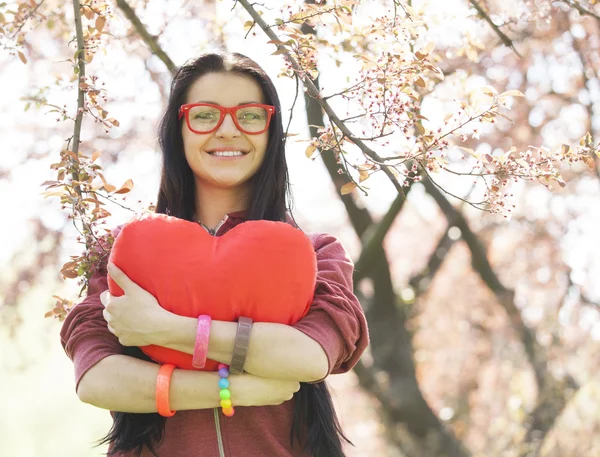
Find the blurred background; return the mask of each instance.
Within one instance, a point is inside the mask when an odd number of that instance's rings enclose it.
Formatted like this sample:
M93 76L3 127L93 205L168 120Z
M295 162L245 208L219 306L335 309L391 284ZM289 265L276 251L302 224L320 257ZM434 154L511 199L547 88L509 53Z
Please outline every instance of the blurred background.
M522 457L600 457L600 242L600 161L594 153L587 162L563 166L564 188L520 179L510 187L514 209L509 218L476 209L464 201L478 197L472 177L441 172L435 176L438 188L427 181L413 184L400 206L393 185L379 172L368 179L368 196L358 191L340 196L343 178L330 151L306 157L312 119L300 88L297 102L295 80L280 75L285 62L259 28L248 29L249 13L234 1L138 0L81 2L92 10L108 7L108 19L87 70L106 91L104 108L119 125L106 130L90 116L84 117L81 148L86 155L101 149L99 162L108 181L117 185L131 178L135 185L124 201L108 204L107 228L125 222L134 211L156 201L160 162L155 130L169 91L170 77L164 54L177 66L205 51L224 50L244 53L264 67L277 86L291 137L287 147L296 219L305 231L327 231L341 238L353 259L362 266L354 284L369 321L372 344L353 372L330 378L341 421L355 448L348 448L348 456L422 457L445 456ZM107 450L92 444L110 429L110 413L79 402L74 389L73 368L59 341L60 320L43 316L55 305L54 295L81 301L76 280L64 280L59 272L65 261L82 253L77 231L56 198L42 198L43 181L57 179L52 168L73 132L73 121L62 119L62 109L71 117L76 111L77 91L72 59L75 51L72 3L47 0L0 3L0 139L0 350L0 455L14 457L99 457ZM500 155L512 148L576 146L587 131L595 141L600 127L600 8L595 1L454 0L337 2L352 8L352 21L335 26L332 21L314 24L320 85L324 93L336 93L352 85L360 69L355 53L378 55L377 39L386 41L389 29L366 33L379 18L395 14L416 31L406 46L434 43L436 63L446 75L443 81L428 78L420 93L421 112L433 130L479 87L491 86L499 92L517 89L526 96L515 99L508 120L486 125L456 143L482 154ZM270 25L301 7L303 2L268 1L256 6ZM369 243L376 228L389 223L383 239ZM335 109L346 110L344 100L335 100ZM158 43L164 55L149 47L149 42Z

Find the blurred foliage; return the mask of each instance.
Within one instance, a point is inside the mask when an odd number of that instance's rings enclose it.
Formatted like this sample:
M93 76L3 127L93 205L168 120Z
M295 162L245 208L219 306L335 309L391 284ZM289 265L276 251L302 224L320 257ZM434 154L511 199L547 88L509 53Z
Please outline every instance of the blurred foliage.
M57 131L65 141L63 147L26 147L9 168L0 164L0 179L14 186L17 167L50 167L55 176L45 182L47 196L59 199L65 226L52 229L40 215L31 215L29 242L13 248L1 285L3 330L16 341L32 315L26 293L44 284L49 301L40 315L63 317L75 300L53 296L61 277L77 279L83 293L86 279L110 247L110 231L102 226L115 208L136 206L117 202L118 195L134 193L132 169L111 178L104 167L126 163L144 143L154 143L155 133L142 110L149 88L160 95L152 106L163 104L175 64L202 50L224 48L244 39L268 53L270 72L305 88L307 125L312 126L310 138L290 134L289 148L304 151L304 161L323 159L338 197L320 186L315 203L338 198L345 211L342 223L332 218L319 222L342 237L357 261L356 291L368 314L373 344L355 371L359 382L377 406L391 456L567 457L600 455L600 404L598 381L600 330L599 248L595 241L600 221L600 161L597 147L600 93L600 12L595 1L575 0L336 1L278 2L213 2L115 1L57 1L0 2L0 44L10 58L39 78L21 97L23 113L43 112L57 123L34 132L38 139ZM119 85L107 83L118 67L134 70L139 65L149 83L117 100L112 95ZM83 253L74 257L64 236L66 227L77 230ZM49 79L35 73L59 56L60 63ZM21 121L9 132L27 138L31 126ZM297 186L316 187L313 178L304 176ZM119 102L137 107L133 113L118 109ZM356 456L369 446L357 440ZM307 226L316 227L307 209Z

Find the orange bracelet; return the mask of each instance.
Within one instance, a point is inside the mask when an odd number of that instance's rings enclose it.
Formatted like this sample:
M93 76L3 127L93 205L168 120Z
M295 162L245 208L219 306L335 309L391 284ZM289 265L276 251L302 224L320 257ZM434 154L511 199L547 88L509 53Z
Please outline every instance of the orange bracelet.
M164 417L170 417L174 415L176 411L171 411L169 404L169 392L171 377L176 365L171 364L165 364L160 366L157 378L156 389L156 404L158 413Z

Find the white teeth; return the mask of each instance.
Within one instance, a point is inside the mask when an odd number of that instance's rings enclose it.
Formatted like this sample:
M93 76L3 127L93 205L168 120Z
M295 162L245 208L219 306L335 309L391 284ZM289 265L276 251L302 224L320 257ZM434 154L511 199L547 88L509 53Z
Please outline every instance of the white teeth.
M240 156L244 155L244 153L240 151L216 151L209 153L212 155L226 157Z

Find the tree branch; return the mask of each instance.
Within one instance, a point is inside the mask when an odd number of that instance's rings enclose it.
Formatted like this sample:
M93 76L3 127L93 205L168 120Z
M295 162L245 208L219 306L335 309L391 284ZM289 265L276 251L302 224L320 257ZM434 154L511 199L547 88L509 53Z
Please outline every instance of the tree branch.
M282 45L276 44L277 49L286 57L294 70L299 75L305 74L301 79L308 93L319 105L324 110L331 122L337 126L343 134L358 147L367 156L379 162L383 162L382 158L362 141L355 136L341 120L333 110L329 104L321 95L319 90L307 74L303 72L301 67L288 50ZM278 42L281 41L277 35L254 8L248 0L235 0L240 3L252 18L272 41ZM381 170L387 175L399 194L403 194L402 185L396 178L389 166L384 165Z
M354 282L357 284L368 274L370 267L380 248L386 235L391 227L396 217L402 209L406 200L405 195L403 194L398 196L390 206L386 214L378 224L373 223L361 238L362 249L359 258L355 263L354 278Z
M491 18L483 9L477 0L469 0L469 2L477 11L480 16L490 25L493 30L498 36L505 46L509 47L519 58L523 58L520 54L516 49L512 40L505 34L501 31L499 27L493 22Z
M468 457L470 453L435 414L424 399L416 378L411 335L406 326L406 316L401 307L402 300L395 292L388 261L382 245L373 242L370 248L372 259L361 272L366 274L373 282L374 293L368 300L362 296L355 282L355 291L365 308L370 327L371 347L374 362L372 366L357 365L356 370L361 386L375 395L381 402L381 413L386 423L390 442L408 457ZM339 191L346 178L338 173L339 166L333 154L325 154L322 150L321 157L345 207L354 231L361 240L368 240L367 232L384 234L384 225L376 226L367 208L359 207L352 194L340 195ZM311 137L316 136L318 127L324 125L323 112L318 101L305 92L304 96ZM302 33L315 33L314 28L305 23L301 27ZM375 385L370 381L380 379L382 374L389 382L384 385ZM392 219L393 211L389 211L385 218ZM319 81L317 77L314 83L318 91Z
M85 93L81 86L81 82L85 82L85 43L84 39L81 12L81 8L79 0L73 0L74 18L76 33L77 50L78 72L78 93L77 110L74 129L72 150L77 157L79 154L79 147L85 100ZM73 180L80 181L76 171L73 175ZM79 186L76 186L77 193L81 198L81 191Z
M597 20L600 21L600 16L593 12L581 6L581 5L578 1L572 0L562 0L562 2L577 10L581 15L586 15L592 17Z
M427 264L422 271L415 275L409 280L409 284L415 292L415 296L419 296L425 293L442 264L445 257L455 241L450 237L449 233L452 226L449 224L430 256Z
M485 248L477 236L470 228L466 219L447 199L442 193L428 178L424 176L423 183L426 190L434 199L448 220L448 224L457 226L461 231L463 239L471 252L473 267L487 286L496 296L500 303L504 308L517 332L536 375L536 381L540 391L542 387L547 374L546 358L542 355L541 350L538 346L533 332L524 324L522 317L514 302L514 292L506 288L502 283L489 262Z
M139 35L150 49L152 53L158 57L165 65L170 72L173 73L178 69L174 63L158 43L157 39L149 33L135 12L125 0L117 0L117 4L132 24Z

